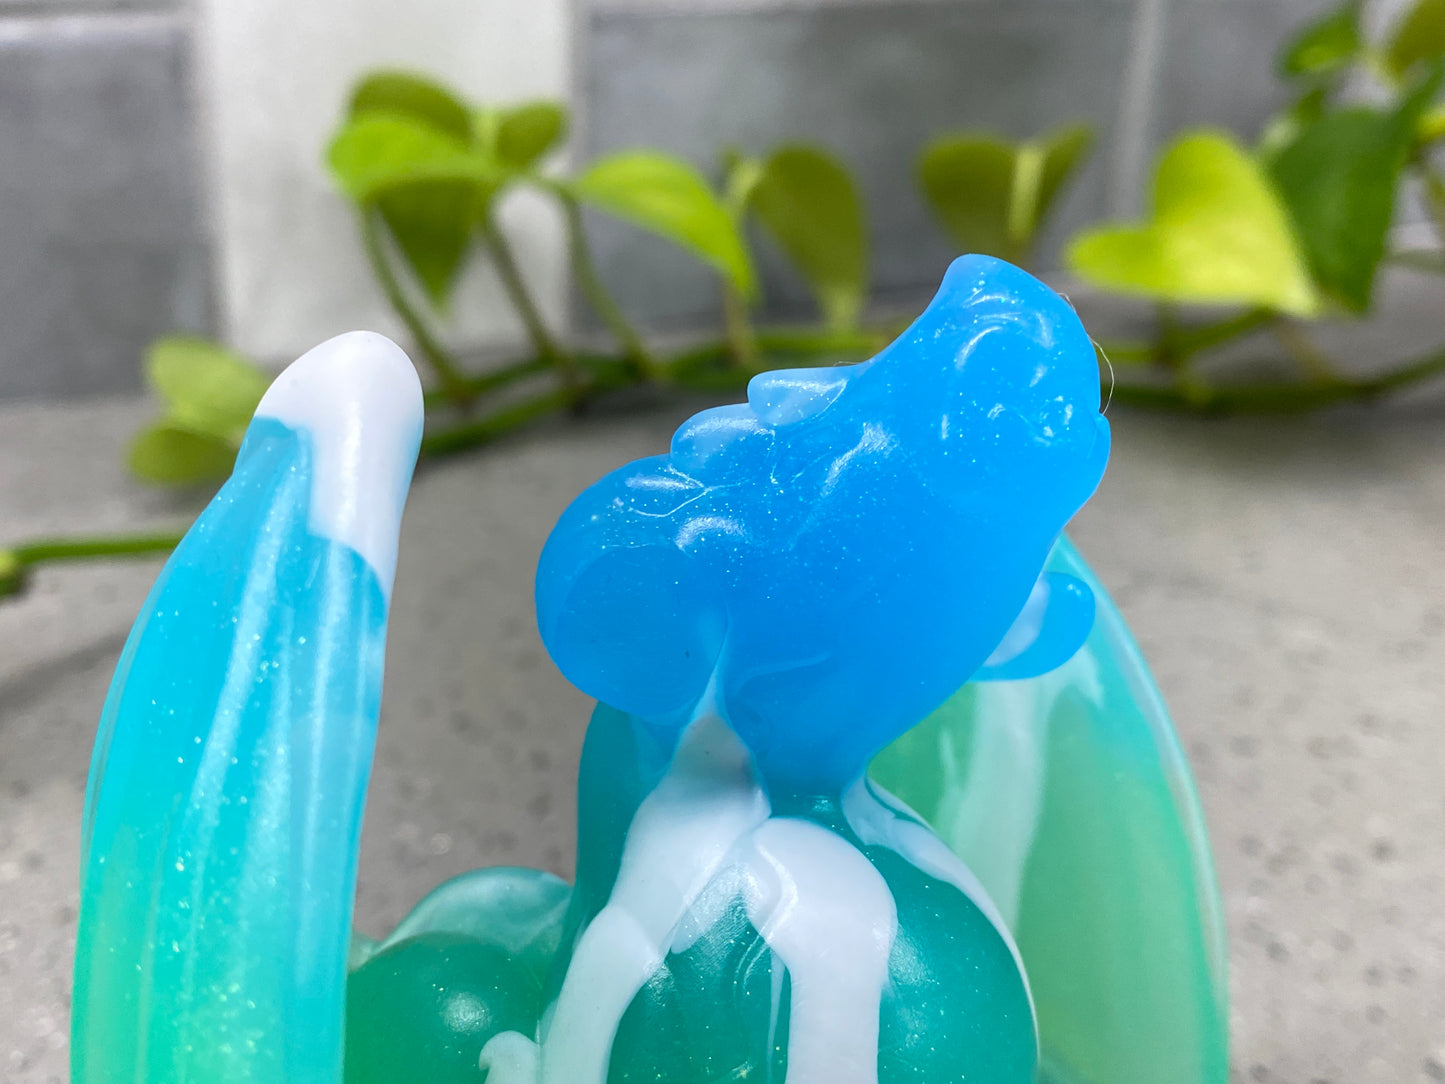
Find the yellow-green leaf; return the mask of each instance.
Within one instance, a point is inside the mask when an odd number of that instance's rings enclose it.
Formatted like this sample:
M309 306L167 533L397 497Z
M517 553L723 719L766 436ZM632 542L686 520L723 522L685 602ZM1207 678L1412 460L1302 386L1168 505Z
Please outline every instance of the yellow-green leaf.
M1305 127L1268 161L1271 176L1291 216L1314 279L1321 289L1352 311L1361 313L1369 309L1378 268L1385 254L1400 181L1422 115L1441 83L1438 74L1422 82L1393 112L1356 107L1329 112Z
M1069 180L1086 158L1094 137L1088 125L1071 125L1016 145L988 134L961 134L941 137L926 148L919 162L919 178L927 198L953 240L966 251L986 253L1020 264L1027 261L1039 230Z
M1435 60L1445 55L1445 0L1418 0L1398 23L1385 48L1384 59L1386 67L1398 79L1402 79L1416 64Z
M357 203L366 203L408 184L444 181L475 186L479 205L491 194L498 180L496 166L460 139L411 118L385 113L370 113L349 121L332 141L327 156L329 167L343 190Z
M963 251L991 255L1018 263L1024 255L1009 229L1016 149L1006 141L990 135L960 134L938 138L925 149L919 161L919 179L926 197L954 243Z
M549 101L538 101L524 104L502 111L495 129L495 152L498 160L503 166L513 169L527 169L555 147L565 134L567 123L567 112L561 104Z
M167 420L195 433L210 435L224 441L238 443L270 381L270 377L249 362L219 345L203 338L177 335L157 339L147 351L145 366L147 379L165 403Z
M830 326L843 329L856 324L866 287L867 267L867 237L862 203L847 168L828 152L812 146L796 145L779 148L767 159L747 195L752 209L814 292Z
M1358 0L1348 0L1342 6L1307 24L1286 42L1278 57L1278 67L1281 74L1287 76L1324 76L1336 72L1352 63L1361 54L1363 43L1359 25L1360 5Z
M464 143L471 140L471 118L467 106L448 89L420 75L403 71L379 71L367 75L354 89L350 103L349 116L355 118L370 114L391 114L421 122Z
M1177 302L1257 305L1301 316L1315 315L1321 305L1285 210L1259 164L1227 134L1205 131L1184 135L1168 149L1159 164L1154 183L1153 218L1143 224L1106 226L1085 231L1071 243L1068 263L1081 277L1103 288Z
M665 237L697 254L721 273L744 297L751 297L756 291L755 273L736 222L694 167L675 157L658 152L636 151L616 153L596 161L573 183L577 197L609 213Z
M445 311L453 287L469 256L481 198L477 186L467 181L437 180L410 183L378 196L375 202L402 255L435 307Z
M161 423L147 429L137 436L130 448L128 462L131 471L144 480L164 485L188 485L223 479L230 474L238 448L215 436L193 432L174 425Z
M1029 220L1029 235L1035 233L1046 219L1068 182L1087 159L1092 148L1094 137L1093 129L1088 124L1074 124L1057 129L1032 142L1042 151L1042 161L1038 186L1031 207L1032 213Z

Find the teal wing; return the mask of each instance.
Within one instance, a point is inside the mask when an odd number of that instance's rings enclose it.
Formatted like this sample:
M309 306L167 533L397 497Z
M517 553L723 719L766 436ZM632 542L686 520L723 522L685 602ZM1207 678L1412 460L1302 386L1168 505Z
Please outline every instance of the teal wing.
M1120 614L1072 543L1061 537L1047 569L1077 578L1091 589L1097 602L1097 621L1082 649L1057 670L1025 680L972 683L873 762L873 778L919 812L975 872L1015 935L1027 970L1038 1014L1045 1084L1222 1084L1227 1078L1227 1000L1225 932L1218 890L1198 799L1185 758L1157 687Z
M341 1074L345 976L362 807L379 711L387 608L400 514L422 428L422 390L404 354L379 336L355 332L322 345L286 370L263 399L230 479L173 553L136 622L104 708L87 792L72 1019L72 1080L77 1084L148 1082L336 1084Z

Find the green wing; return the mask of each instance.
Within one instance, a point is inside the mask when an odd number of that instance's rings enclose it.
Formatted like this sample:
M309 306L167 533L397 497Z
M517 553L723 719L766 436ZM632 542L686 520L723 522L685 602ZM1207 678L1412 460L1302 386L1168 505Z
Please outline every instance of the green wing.
M1028 973L1039 1019L1045 1084L1222 1084L1228 1078L1225 932L1217 885L1196 791L1162 698L1120 614L1072 544L1062 536L1046 567L1082 579L1097 598L1097 621L1084 647L1064 666L1034 679L968 684L927 720L882 753L871 766L874 779L918 811L977 874L1014 933Z

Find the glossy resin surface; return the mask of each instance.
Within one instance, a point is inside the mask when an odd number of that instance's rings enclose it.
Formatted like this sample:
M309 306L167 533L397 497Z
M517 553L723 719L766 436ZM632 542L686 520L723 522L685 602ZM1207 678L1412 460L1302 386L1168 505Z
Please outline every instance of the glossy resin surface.
M582 754L576 884L520 868L475 871L438 888L382 943L349 939L361 802L377 714L395 531L421 425L414 373L379 336L342 337L292 366L262 404L234 476L167 566L127 647L102 724L90 790L74 1027L76 1080L389 1082L907 1084L1064 1082L1218 1084L1224 1080L1222 959L1211 869L1187 772L1155 690L1114 609L1059 531L1100 481L1109 446L1092 346L1068 303L1024 272L986 257L956 261L927 312L887 350L863 365L759 375L744 404L703 412L678 429L668 454L623 467L587 491L563 514L538 563L537 602L542 638L566 677L600 700Z

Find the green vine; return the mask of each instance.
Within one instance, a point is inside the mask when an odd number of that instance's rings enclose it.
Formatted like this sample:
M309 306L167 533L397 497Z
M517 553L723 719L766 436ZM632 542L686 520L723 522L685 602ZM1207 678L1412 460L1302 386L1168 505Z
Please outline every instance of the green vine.
M847 165L822 147L792 143L757 157L729 150L716 187L691 164L656 150L606 155L571 176L546 167L566 132L567 111L555 102L481 108L411 72L378 72L361 80L325 156L337 186L355 204L362 245L379 286L435 382L427 397L423 461L475 449L629 388L650 384L667 392L737 395L753 375L769 368L854 362L871 356L907 325L860 323L868 301L868 234L864 204ZM1390 264L1445 275L1445 184L1433 156L1445 133L1445 104L1437 103L1445 60L1445 21L1420 14L1433 0L1419 0L1380 41L1368 41L1351 0L1294 33L1279 52L1279 72L1298 92L1251 145L1216 131L1185 132L1161 151L1147 218L1086 227L1065 245L1066 268L1093 291L1136 299L1152 313L1153 332L1143 341L1098 344L1112 403L1209 415L1294 413L1374 400L1445 375L1445 349L1368 376L1352 376L1316 346L1308 326L1319 317L1366 316L1372 311L1380 269ZM1015 144L987 132L946 132L919 151L916 179L940 226L957 248L1032 263L1041 230L1092 148L1090 128L1073 124ZM145 371L164 408L129 448L129 466L141 479L160 484L212 484L226 475L269 375L215 343L170 336L151 346ZM718 276L722 335L664 355L650 345L599 274L588 242L587 215L608 215L653 233L691 254ZM572 279L616 346L611 350L578 350L547 325L496 211L511 191L525 187L552 201L563 221ZM470 371L447 345L438 321L452 306L462 270L479 254L490 262L531 344L529 355L482 372ZM36 568L54 562L163 553L179 541L178 532L38 539L0 549L0 597L20 593ZM816 327L772 327L757 321L756 244L772 246L812 292L820 316ZM1399 191L1410 180L1423 190L1439 243L1434 251L1396 250L1389 237ZM1223 375L1220 351L1255 336L1293 363L1298 378L1282 381L1238 368ZM1371 106L1347 100L1346 86L1374 80L1383 92Z

